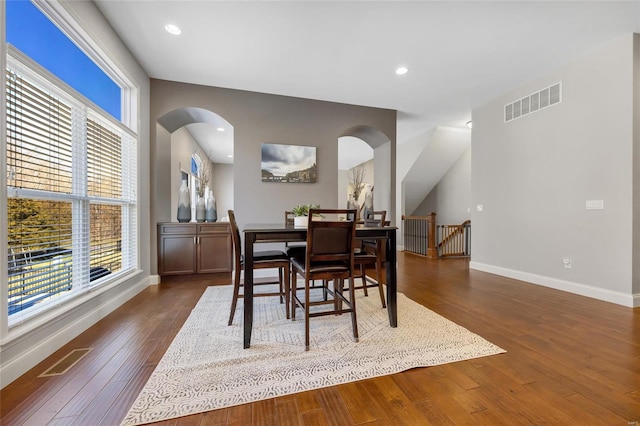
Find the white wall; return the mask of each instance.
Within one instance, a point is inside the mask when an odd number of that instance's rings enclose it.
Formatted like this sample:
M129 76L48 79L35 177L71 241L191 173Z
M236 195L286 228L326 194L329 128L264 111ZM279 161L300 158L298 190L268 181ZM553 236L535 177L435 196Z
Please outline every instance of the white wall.
M427 214L435 209L435 192L430 198L429 195L455 163L470 146L471 138L471 132L466 129L437 126L405 142L398 146L397 185L396 190L397 196L398 225L402 226L401 215L412 215L427 210ZM402 234L402 229L398 234L399 245L403 245Z
M140 113L138 132L139 139L139 168L138 191L139 210L138 226L140 270L135 274L117 283L104 286L69 303L54 309L45 315L8 329L6 321L6 306L2 308L2 320L0 334L2 361L0 368L0 388L5 386L41 361L149 285L150 255L149 245L150 227L148 215L150 206L149 191L149 85L148 77L120 40L92 2L75 2L49 3L65 19L75 18L81 25L81 30L89 34L99 47L108 54L113 62L119 65L139 90L135 107ZM0 64L5 68L6 42L1 42L0 47ZM0 245L7 247L6 222L0 232ZM0 17L4 27L4 2L0 2ZM2 199L7 195L4 180L0 183ZM6 123L1 119L2 135L6 134ZM2 278L6 280L6 264L2 264ZM1 155L5 156L4 149Z
M234 171L234 165L230 164L214 164L212 171L212 188L216 202L218 221L220 221L223 217L228 216L227 211L234 208L234 181L233 177Z
M403 249L404 241L403 242L402 215L409 215L413 212L406 212L406 187L405 178L409 173L415 161L417 153L421 152L429 142L436 129L434 128L403 142L397 146L396 185L396 207L395 209L397 217L396 223L399 229L397 233L397 243L399 249Z
M472 267L626 305L632 306L632 262L633 104L633 35L616 39L550 74L539 78L473 110L472 205L484 205L481 213L472 208ZM561 81L563 94L561 103L509 122L504 122L504 105ZM585 210L585 200L604 200L604 210ZM571 258L572 269L563 268L563 258Z
M471 147L467 149L446 173L435 187L413 213L413 215L424 216L436 211L436 221L438 225L453 225L460 224L471 218L470 208L471 204Z
M455 128L438 126L418 148L409 152L410 158L413 163L403 179L405 194L405 203L404 207L406 214L411 214L438 183L451 167L470 146L471 134L468 128Z

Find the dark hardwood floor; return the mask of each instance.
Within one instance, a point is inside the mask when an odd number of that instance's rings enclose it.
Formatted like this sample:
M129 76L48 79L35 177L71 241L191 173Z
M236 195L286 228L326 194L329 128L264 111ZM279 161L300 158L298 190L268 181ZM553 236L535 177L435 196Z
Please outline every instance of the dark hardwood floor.
M158 423L164 425L439 425L476 424L640 425L640 311L468 269L468 261L463 259L431 260L399 252L399 290L414 300L505 349L507 353L473 360L407 371L402 373L273 399ZM231 280L193 280L186 282L175 279L150 287L1 391L0 424L8 425L118 425L207 285L226 284ZM65 355L77 348L93 348L91 352L65 374L46 378L36 377Z

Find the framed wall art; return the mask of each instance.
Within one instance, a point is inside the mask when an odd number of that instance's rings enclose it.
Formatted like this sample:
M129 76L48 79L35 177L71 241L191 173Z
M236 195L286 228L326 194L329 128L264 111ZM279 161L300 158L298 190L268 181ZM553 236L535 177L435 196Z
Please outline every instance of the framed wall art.
M316 155L316 147L306 146L261 143L261 160L262 182L293 183L315 183L317 178Z

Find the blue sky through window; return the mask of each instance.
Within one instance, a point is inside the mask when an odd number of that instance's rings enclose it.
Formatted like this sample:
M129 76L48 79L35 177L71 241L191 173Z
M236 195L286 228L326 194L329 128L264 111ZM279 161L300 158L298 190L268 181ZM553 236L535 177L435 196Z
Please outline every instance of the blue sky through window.
M34 5L29 0L8 0L6 4L6 34L7 42L11 44L96 104L120 121L121 117L121 89Z

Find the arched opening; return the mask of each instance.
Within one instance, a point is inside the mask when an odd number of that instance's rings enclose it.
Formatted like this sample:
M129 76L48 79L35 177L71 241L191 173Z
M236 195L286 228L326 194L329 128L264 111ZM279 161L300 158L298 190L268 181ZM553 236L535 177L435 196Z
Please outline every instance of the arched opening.
M158 119L157 132L158 150L156 156L165 160L161 162L169 167L156 171L156 210L158 218L167 221L175 221L178 203L178 190L183 181L189 188L191 201L192 221L195 221L195 207L198 194L203 195L205 202L209 196L215 197L217 212L225 212L233 207L233 126L221 116L211 111L199 108L180 108L167 113ZM227 215L218 213L217 220Z
M364 194L365 186L374 187L375 180L374 159L374 151L372 147L364 141L356 137L348 136L343 136L338 139L338 172L339 176L338 183L338 202L337 204L339 208L347 208L349 199L361 206L364 200ZM360 192L354 187L359 185Z
M387 220L394 221L391 196L391 141L384 133L370 126L356 126L345 132L338 140L339 165L338 196L338 206L346 208L350 193L354 189L350 178L353 174L353 169L359 169L364 175L362 181L363 185L367 185L373 189L374 210L387 210ZM362 208L368 188L364 188L357 201L359 208Z

